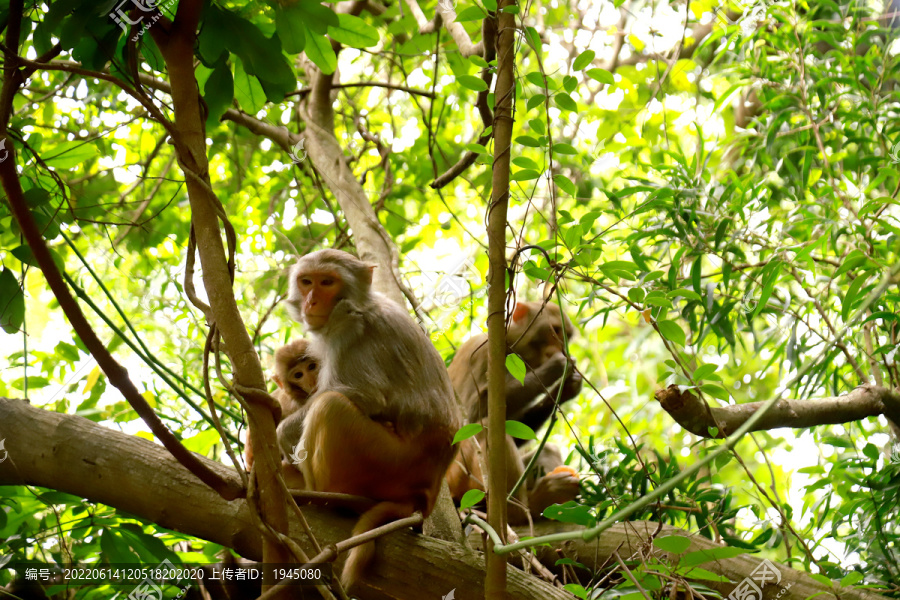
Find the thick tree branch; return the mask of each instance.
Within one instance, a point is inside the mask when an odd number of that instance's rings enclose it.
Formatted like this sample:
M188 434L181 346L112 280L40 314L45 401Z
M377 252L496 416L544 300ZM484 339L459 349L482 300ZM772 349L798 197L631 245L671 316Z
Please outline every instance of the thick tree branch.
M84 418L38 409L23 401L0 398L0 439L6 439L7 460L0 462L0 485L34 485L62 491L122 510L167 528L233 548L244 557L256 560L262 559L262 541L246 500L226 501L199 483L156 443L105 428ZM420 600L424 598L440 598L455 588L457 598L478 598L483 594L484 556L453 543L436 540L407 531L397 532L377 541L375 562L353 593L362 600ZM347 538L357 517L317 507L305 507L303 513L323 547ZM511 567L509 574L509 600L571 600L571 596ZM289 533L308 554L316 554L296 515L291 514ZM203 458L199 459L219 476L237 484L239 478L233 468ZM409 573L416 573L416 586L410 586ZM339 557L336 571L342 565Z
M887 388L870 385L861 386L842 396L809 400L780 400L751 431L763 431L782 427L803 428L829 424L838 424L861 420L873 416L883 415L896 422L900 416L900 394ZM675 384L657 391L655 397L674 420L685 429L696 435L707 438L712 437L709 428L720 427L717 437L724 438L731 434L747 420L764 403L756 402L720 407L711 407L690 391L681 392Z
M96 334L72 295L55 263L24 198L15 159L0 162L0 178L9 204L21 231L46 279L48 284L75 331L110 381L120 392L172 455L203 482L211 487L224 498L233 499L243 494L242 486L221 478L204 466L193 453L189 452L165 426L130 379L126 370L116 361ZM16 71L7 70L0 96L0 138L8 140L8 126L12 99L24 80L18 70L19 58L7 52L5 59L7 67L13 65ZM21 2L11 4L11 19L16 22L21 16ZM8 41L9 48L16 50L17 40ZM8 32L12 33L18 28L11 23ZM14 148L8 148L15 157Z
M213 191L209 174L205 130L198 84L195 77L193 61L197 27L204 5L203 0L183 0L179 3L174 25L162 18L150 31L165 61L170 82L175 119L173 141L180 165L185 175L191 211L191 223L203 271L203 283L209 299L210 315L215 322L209 324L220 333L226 344L234 373L234 388L250 391L256 390L265 395L267 388L260 361L239 311L232 287L233 259L225 254L219 222L221 218L232 251L236 241L223 206ZM252 401L253 393L244 396L255 455L254 473L259 491L259 507L262 520L276 536L265 539L263 556L267 562L289 562L292 555L275 537L288 531L287 506L291 501L280 479L281 454L275 443L275 425L272 411L265 403ZM267 577L266 585L275 583Z
M457 15L453 7L456 3L448 2L438 2L435 18L429 22L416 0L405 0L406 3L418 25L420 34L434 33L442 24L456 44L461 54L465 57L476 55L482 56L484 49L483 42L473 43L465 29L461 23L456 22Z
M305 137L306 143L304 147L313 165L325 180L327 185L337 200L353 233L359 257L376 265L373 284L376 290L386 295L398 303L403 304L402 284L398 268L399 257L392 240L380 222L364 190L350 168L334 132L334 113L331 97L333 77L323 73L308 60L304 66L311 81L310 90L306 104L299 112L306 125Z
M634 555L640 560L647 558L649 553L664 561L673 560L676 556L661 551L650 544L653 538L680 535L690 538L690 546L685 553L722 548L719 544L700 535L692 534L676 527L648 521L630 521L614 525L599 538L588 541L574 539L567 542L564 548L546 546L535 549L538 559L553 572L561 576L564 568L556 563L564 556L585 565L590 571L578 571L579 576L605 567L617 551L626 560ZM771 599L777 596L781 600L804 600L815 597L821 600L877 600L885 597L857 588L830 587L815 580L808 574L774 562L782 580L776 585L772 579L763 589L763 598ZM762 559L750 554L743 554L736 557L720 559L703 564L703 568L729 578L731 582L718 582L707 579L695 579L697 583L716 589L726 598L737 585L761 565ZM542 536L569 531L575 532L582 529L576 525L543 520L530 527L519 527L514 529L521 537ZM480 551L483 545L481 535L470 534L469 544Z

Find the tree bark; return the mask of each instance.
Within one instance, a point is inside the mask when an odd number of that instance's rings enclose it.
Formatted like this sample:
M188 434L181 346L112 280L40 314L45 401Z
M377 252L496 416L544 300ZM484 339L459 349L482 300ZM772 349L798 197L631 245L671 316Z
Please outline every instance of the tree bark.
M81 417L37 409L24 401L0 398L0 439L6 439L7 459L0 463L0 485L34 485L62 491L117 508L165 527L232 548L247 559L262 560L262 541L244 499L226 501L196 479L162 447L144 439L109 430ZM424 598L440 598L455 589L457 598L477 598L482 594L485 570L484 556L461 545L433 539L407 531L378 539L375 563L353 593L362 600L420 600ZM340 515L326 508L309 506L302 511L322 546L348 538L357 517L350 515ZM509 600L572 600L570 595L520 571L509 569ZM289 534L310 554L312 547L296 517L291 513ZM200 458L206 465L226 479L238 481L237 472L223 464Z
M191 222L203 271L203 283L209 300L211 327L216 327L226 344L234 373L234 383L266 395L267 387L260 361L240 313L233 291L231 266L223 245L220 218L229 226L224 208L214 193L209 173L204 118L201 112L201 97L195 75L193 61L198 27L204 4L202 0L183 0L178 6L174 20L169 27L152 27L151 33L165 61L169 77L175 121L173 140L179 163L186 177L185 183L191 208ZM260 518L277 533L285 533L288 527L287 508L290 501L279 482L281 463L280 452L275 443L275 421L270 406L245 396L255 461L253 472L258 484ZM292 555L280 541L270 538L263 543L263 557L269 563L286 563L292 561ZM264 585L276 583L267 575Z
M538 559L554 573L562 574L556 563L562 556L574 559L593 570L614 562L616 551L624 560L635 554L646 558L647 549L653 538L674 535L681 535L690 538L691 544L686 553L717 548L722 546L706 538L671 526L648 521L630 521L617 524L605 531L601 537L587 542L577 539L564 542L561 553L555 548L544 547L536 549ZM808 574L777 563L773 563L781 575L781 581L776 585L770 585L763 588L763 600L770 600L790 584L790 588L777 600L804 600L815 597L820 600L885 600L885 597L860 588L842 587L836 583L834 589L813 579ZM738 584L760 566L762 559L750 554L743 554L736 557L717 560L699 566L703 568L731 579L731 584L698 579L694 581L720 591L726 598ZM576 525L544 520L535 523L533 529L526 527L514 528L520 537L541 536L570 531L576 532L584 529ZM653 554L665 561L674 561L677 556L652 548ZM471 533L469 543L476 549L482 549L481 536Z
M751 431L761 431L783 427L806 428L820 425L845 423L883 414L896 423L900 418L900 394L887 388L873 385L863 385L842 396L807 400L780 400ZM701 437L711 438L710 428L718 428L717 437L722 438L729 436L757 411L763 402L754 402L718 407L711 407L691 391L680 391L677 385L670 385L667 389L656 390L655 397L674 420L689 432Z
M505 302L506 298L507 248L506 239L513 118L512 108L515 90L515 16L502 8L515 5L515 0L501 0L498 12L497 40L496 45L498 69L495 91L494 130L495 137L491 202L488 209L489 269L488 310L488 415L487 449L489 466L487 503L489 524L506 543L507 518L506 409L506 369L505 362L507 350ZM489 540L485 594L486 600L502 600L506 597L507 577L507 560L505 556L494 554Z

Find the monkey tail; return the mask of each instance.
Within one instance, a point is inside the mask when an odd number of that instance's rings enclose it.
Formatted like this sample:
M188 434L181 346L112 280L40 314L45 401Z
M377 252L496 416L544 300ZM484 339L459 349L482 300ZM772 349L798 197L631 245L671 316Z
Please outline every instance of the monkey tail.
M409 517L416 511L412 503L380 502L361 515L352 532L352 536L357 536L372 530L392 520ZM344 565L341 577L341 584L348 590L362 575L374 557L375 544L374 540L351 549Z

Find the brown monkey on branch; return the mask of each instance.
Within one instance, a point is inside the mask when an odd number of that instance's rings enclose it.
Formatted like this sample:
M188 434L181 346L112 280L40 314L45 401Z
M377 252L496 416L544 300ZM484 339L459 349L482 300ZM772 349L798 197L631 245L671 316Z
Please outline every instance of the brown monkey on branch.
M278 402L281 408L281 421L298 412L304 412L309 399L316 389L318 374L318 363L309 353L309 341L302 339L297 339L279 348L275 353L275 361L273 378L278 388L272 395ZM302 460L296 453L303 450L281 446L283 472L287 486L291 488L304 488L301 472L293 465ZM249 470L253 466L253 449L249 437L245 446L245 462Z
M451 384L442 359L425 334L402 307L370 289L374 267L345 252L327 249L305 255L291 268L287 308L293 319L304 322L312 337L310 351L319 361L318 391L308 402L305 414L296 413L280 422L278 433L281 446L295 447L298 441L310 454L300 465L308 490L364 495L380 502L362 515L352 534L358 535L392 519L407 517L420 510L426 518L433 508L446 470L457 452L451 441L461 423ZM359 577L373 554L375 544L369 543L350 550L341 579L349 585Z
M575 329L568 317L562 313L556 303L522 302L515 305L507 330L508 350L519 355L528 369L522 384L507 372L506 391L507 419L521 422L537 430L552 416L561 386L560 404L574 398L580 391L583 379L574 369L572 359L566 356L563 338L570 339L575 336ZM509 505L509 522L516 523L527 521L528 516L522 506L527 506L532 516L539 516L547 506L572 500L578 492L579 480L574 470L563 468L559 450L547 445L536 463L539 477L532 477L517 495L518 503ZM449 373L455 390L470 423L481 422L487 417L487 336L482 334L469 339L460 347L449 368ZM460 455L450 469L447 477L452 496L458 500L470 489L485 489L486 479L478 446L484 444L484 433L476 437L477 443L468 439L461 444ZM517 448L518 441L507 435L507 493L524 473L525 463ZM563 375L568 363L569 367L564 382Z

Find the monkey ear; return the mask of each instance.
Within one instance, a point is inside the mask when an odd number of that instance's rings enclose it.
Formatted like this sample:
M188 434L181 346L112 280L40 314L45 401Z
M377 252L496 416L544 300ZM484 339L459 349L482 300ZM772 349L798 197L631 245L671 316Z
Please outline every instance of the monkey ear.
M371 285L373 280L373 275L376 265L372 264L367 264L366 268L363 272L363 279L365 283Z
M525 304L521 303L517 303L513 311L512 316L512 320L517 323L521 321L528 315L529 311L529 307Z

